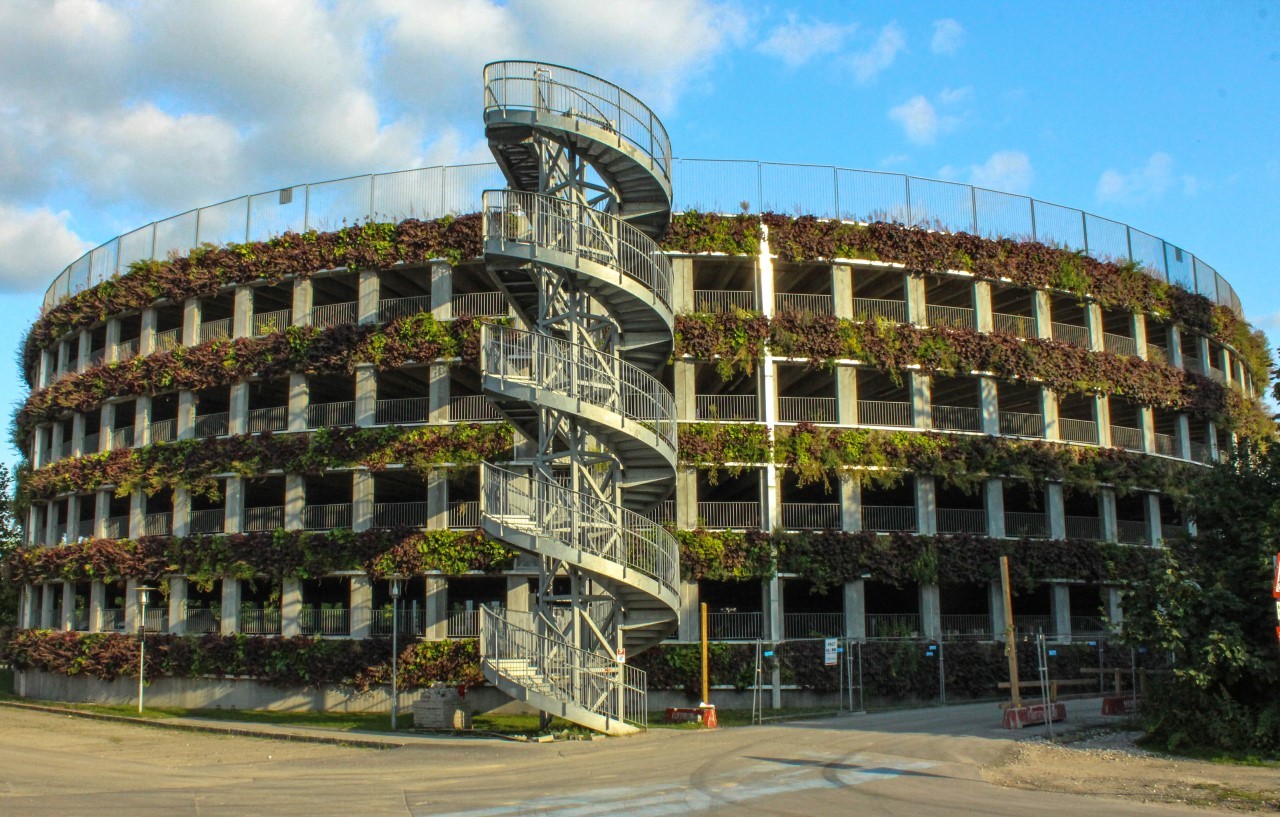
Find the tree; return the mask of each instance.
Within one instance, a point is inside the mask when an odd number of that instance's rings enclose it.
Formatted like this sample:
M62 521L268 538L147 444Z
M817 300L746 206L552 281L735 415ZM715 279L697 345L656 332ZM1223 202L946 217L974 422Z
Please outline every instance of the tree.
M1141 711L1151 740L1172 750L1203 749L1244 753L1280 754L1280 648L1277 644L1275 610L1272 596L1273 558L1280 548L1280 444L1261 451L1244 448L1227 462L1212 467L1196 485L1190 511L1198 533L1190 538L1169 540L1147 576L1137 578L1125 595L1125 637L1133 644L1170 650L1174 660L1172 676L1155 679Z
M8 467L0 463L0 567L6 562L10 554L19 548L22 540L21 533L14 511L15 489L14 478ZM0 574L0 632L17 625L17 610L19 602L19 588Z

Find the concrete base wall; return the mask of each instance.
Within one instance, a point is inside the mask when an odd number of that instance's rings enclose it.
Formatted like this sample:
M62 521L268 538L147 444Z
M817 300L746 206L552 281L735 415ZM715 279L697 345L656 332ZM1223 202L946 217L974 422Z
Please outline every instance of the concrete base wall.
M390 689L382 687L363 692L339 688L312 690L275 687L255 680L203 678L195 679L160 678L149 684L145 691L145 706L160 708L346 712L363 713L390 711ZM84 676L68 676L37 671L15 672L14 687L19 697L37 700L108 705L132 705L137 703L137 680L128 678L106 681ZM499 712L506 713L531 712L535 710L510 698L495 688L484 686L467 691L466 701L475 713ZM408 690L399 694L400 712L411 716L411 707L421 694L421 690Z

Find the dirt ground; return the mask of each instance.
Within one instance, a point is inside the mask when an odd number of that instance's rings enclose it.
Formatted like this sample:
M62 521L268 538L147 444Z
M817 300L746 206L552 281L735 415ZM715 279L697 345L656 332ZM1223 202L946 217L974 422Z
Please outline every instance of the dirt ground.
M1058 744L1039 739L1021 742L1006 752L997 763L983 769L983 777L994 784L1030 790L1050 791L1118 798L1133 802L1174 803L1232 811L1280 813L1280 765L1255 766L1166 758L1145 751L1133 744L1138 732L1101 732L1071 737Z

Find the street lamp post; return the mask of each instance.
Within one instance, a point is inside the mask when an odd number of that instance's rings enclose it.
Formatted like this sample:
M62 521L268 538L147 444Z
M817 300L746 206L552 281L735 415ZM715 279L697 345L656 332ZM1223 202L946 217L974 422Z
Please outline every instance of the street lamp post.
M391 728L393 732L397 730L398 702L398 603L402 590L402 577L394 574L390 579L390 594L393 602L392 631L392 667L391 690Z
M138 627L139 641L139 671L138 694L138 713L142 715L144 704L145 667L145 643L146 621L146 609L150 593L157 588L139 585L136 589L139 606L139 623Z

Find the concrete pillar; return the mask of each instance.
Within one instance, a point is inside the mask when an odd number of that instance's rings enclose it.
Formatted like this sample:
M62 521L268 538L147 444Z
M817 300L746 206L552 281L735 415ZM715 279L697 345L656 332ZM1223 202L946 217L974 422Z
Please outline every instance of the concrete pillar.
M85 452L84 447L85 425L85 416L81 413L77 413L73 415L71 436L72 446L72 452L74 456L82 456L87 453L96 453L94 452Z
M184 635L186 631L186 605L188 593L188 580L184 577L170 577L169 582L168 619L169 623L168 632L175 635Z
M1138 356L1143 359L1147 359L1147 338L1146 315L1140 312L1133 312L1131 315L1132 324L1131 325L1133 335L1137 348Z
M908 318L908 322L917 325L925 325L927 321L926 294L925 282L922 275L908 273L904 273L904 290L906 298L906 306Z
M1007 624L1004 618L1003 591L1001 582L997 580L988 583L988 606L993 640L1002 642L1006 640L1006 628Z
M138 397L135 402L134 433L134 447L142 447L151 443L150 434L150 425L152 413L151 409L152 397L144 395Z
M128 537L135 540L143 534L143 525L146 507L146 494L141 488L134 490L131 495L128 529Z
M89 360L91 353L91 333L87 330L81 330L77 336L74 357L76 371L82 372L88 369L90 364Z
M371 364L358 364L355 373L355 396L354 415L355 425L359 427L368 427L375 424L376 406L376 390L377 378L376 371Z
M917 520L917 531L923 535L933 535L937 534L936 514L937 510L936 489L934 478L930 476L917 475L915 479L915 485Z
M684 360L675 360L672 366L676 419L681 422L689 422L697 420L696 380L696 366L692 361Z
M1084 310L1085 324L1089 331L1091 351L1105 351L1104 325L1101 307L1095 303L1087 303Z
M357 315L359 324L372 324L378 321L378 308L380 292L380 283L379 272L372 270L361 270L358 275L358 282Z
M60 377L72 368L72 359L70 347L70 342L59 342L57 349L58 356L57 373ZM77 360L76 365L78 369L78 351L77 354Z
M448 488L446 474L440 470L433 470L425 477L426 487L427 517L426 528L439 530L448 528Z
M938 584L926 584L919 587L919 603L922 633L925 639L935 640L941 638L941 628L940 595Z
M857 425L857 402L858 398L857 381L857 369L851 366L838 366L835 371L836 377L837 412L837 422L841 425Z
M866 639L865 603L866 595L864 578L850 581L843 584L844 635L847 638L861 641Z
M912 411L912 419L913 427L917 429L928 429L932 428L931 411L931 379L928 375L912 371L910 375Z
M110 513L110 508L111 492L107 490L100 490L95 493L95 506L94 529L93 537L97 539L106 538L106 523Z
M63 582L61 588L62 597L61 612L61 621L58 623L59 629L68 632L74 630L74 612L75 590L74 585L69 582Z
M298 432L307 430L307 407L309 403L309 391L307 375L292 372L289 376L288 420L287 430L291 432Z
M243 532L245 492L243 478L236 476L226 478L225 487L224 531L228 533Z
M1046 486L1046 510L1049 538L1059 540L1066 539L1065 506L1064 488L1062 484L1057 482L1048 482Z
M305 478L299 475L285 474L284 524L285 530L300 530L304 529L303 518L303 511L306 501Z
M430 273L432 315L438 320L452 320L452 267L446 262L432 262Z
M241 593L240 580L233 578L223 577L221 581L221 605L220 632L225 635L237 633L240 628L240 611Z
M27 584L23 584L18 589L17 627L20 629L32 629L32 612L31 608L32 600L32 586Z
M1206 422L1206 436L1209 452L1209 457L1211 462L1217 462L1221 454L1218 442L1216 424L1212 422Z
M779 641L785 639L785 616L783 594L783 580L775 575L762 583L762 608L764 612L765 631L764 636L766 640Z
M1108 622L1112 631L1118 631L1123 623L1124 617L1122 606L1122 591L1120 587L1112 586L1105 587L1105 599Z
M1183 368L1183 361L1181 341L1182 331L1180 327L1175 324L1171 324L1168 331L1169 343L1169 362L1172 367Z
M106 587L104 581L96 580L91 583L89 607L89 626L91 632L99 632L103 631L105 623L106 595Z
M123 608L124 612L124 633L135 634L139 631L140 622L140 608L137 590L140 582L136 579L129 579L126 583L126 588Z
M228 421L228 432L232 435L240 435L248 433L249 397L249 383L239 382L231 386L229 392Z
M313 298L313 287L310 279L295 278L293 284L291 311L292 323L297 326L309 325L311 314Z
M300 579L287 577L282 580L281 604L282 608L281 619L281 634L285 637L291 637L301 635L302 591Z
M974 299L977 331L989 333L994 330L993 308L991 294L991 285L988 281L976 280L974 284Z
M1102 522L1102 533L1104 541L1113 542L1118 541L1118 534L1117 515L1114 490L1102 487L1099 491L1099 504Z
M190 528L191 497L189 489L175 485L173 492L172 532L175 537L182 537L188 535Z
M361 573L350 576L350 621L351 625L350 634L353 639L364 639L370 637L373 614L373 600L372 584L368 575Z
M50 384L54 364L51 352L46 349L40 353L36 378L37 383L41 388Z
M1040 389L1042 414L1045 428L1045 439L1051 441L1059 441L1058 414L1058 397L1047 387L1041 385Z
M100 451L111 451L114 447L112 437L112 432L115 419L116 404L108 402L102 405L100 411L100 424L99 428L100 440Z
M177 439L193 439L195 430L195 392L190 390L181 390L178 395L178 404L176 424Z
M1184 459L1190 459L1191 457L1189 417L1185 414L1179 414L1176 419L1177 425L1176 436L1179 456Z
M697 581L681 578L680 583L680 613L679 628L677 636L680 641L689 642L695 642L700 640L700 588Z
M682 530L691 530L698 527L697 492L697 473L695 469L689 468L677 468L676 472L675 499L675 517L676 527Z
M1209 341L1204 335L1197 335L1194 340L1201 366L1204 367L1204 374L1208 374L1207 368L1212 364L1212 359L1210 353L1210 346Z
M40 629L49 630L53 629L55 626L53 611L54 605L54 584L46 582L41 585L42 589L40 596Z
M991 377L983 376L978 378L981 407L981 429L984 434L1000 436L998 389L995 380Z
M119 360L118 349L121 333L121 323L119 318L113 318L107 321L105 332L105 341L104 362L109 363Z
M448 617L447 598L447 579L441 576L425 576L426 589L425 602L425 628L424 639L429 640L443 640L447 638L447 621Z
M155 308L145 308L141 314L140 322L139 355L149 355L155 351L155 345L157 321L157 312Z
M47 464L50 460L46 447L47 431L46 427L40 426L35 429L31 436L32 463L34 468L40 468Z
M429 420L433 423L445 423L450 421L450 412L449 407L451 395L449 372L449 366L440 364L432 364L428 370L428 376L427 391L429 399Z
M1069 585L1054 582L1050 587L1050 604L1057 642L1071 642L1071 613Z
M199 298L189 298L183 302L183 315L182 342L184 346L194 346L198 344L202 314L201 304Z
M693 259L687 258L671 258L672 274L671 306L674 314L682 314L695 311L696 307L694 292Z
M238 286L234 292L232 326L232 338L238 338L252 337L253 289L247 286Z
M862 527L861 506L861 483L855 478L848 475L841 475L839 484L841 503L841 526L843 531L860 531Z
M987 520L987 534L994 538L1004 538L1006 534L1003 495L1003 481L997 477L985 481L983 494Z
M841 264L832 264L832 286L834 315L838 318L847 319L854 319L852 269L849 265Z
M1145 511L1145 519L1148 533L1147 535L1148 543L1153 546L1159 545L1163 539L1162 521L1160 511L1159 496L1154 493L1147 493L1144 497L1146 506Z
M760 299L760 309L766 316L773 317L776 307L774 270L772 264L772 255L769 247L767 226L762 225L763 238L760 244L760 252L757 258L757 276Z
M357 532L367 530L372 527L374 508L374 476L366 470L357 470L352 472L352 493L353 499L352 522L352 529Z
M1033 316L1035 323L1036 338L1047 340L1052 340L1051 296L1047 291L1038 290L1033 293Z
M1139 425L1143 438L1143 448L1145 453L1154 453L1156 450L1154 416L1153 411L1150 407L1144 406L1140 406L1137 415Z
M1093 395L1094 414L1097 421L1098 429L1099 445L1103 447L1110 447L1112 444L1110 423L1109 398L1105 395Z

